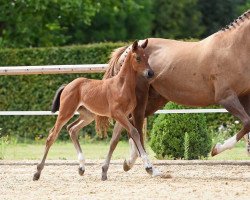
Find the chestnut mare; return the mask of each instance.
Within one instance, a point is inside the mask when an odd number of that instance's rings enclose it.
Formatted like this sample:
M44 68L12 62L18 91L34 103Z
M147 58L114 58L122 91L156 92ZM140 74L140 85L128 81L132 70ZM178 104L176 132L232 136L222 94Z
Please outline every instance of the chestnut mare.
M250 9L225 28L214 34L198 42L187 42L155 38L148 39L148 44L145 50L147 56L149 56L149 64L156 74L150 84L144 77L138 77L136 87L136 98L138 103L132 113L132 120L135 127L139 132L142 145L144 144L142 130L144 118L152 114L161 107L170 101L189 106L197 106L220 105L227 109L230 113L239 118L243 124L243 128L234 136L223 142L225 143L215 145L212 150L212 156L216 155L227 149L233 148L238 141L250 130L250 30ZM102 176L107 178L107 172L111 156L119 140L119 137L123 129L118 121L114 128L108 155L102 168L103 172ZM131 147L131 154L129 159L124 161L123 167L126 172L133 166L138 156L140 156L137 146L131 138L129 140ZM120 65L126 56L124 52L120 57L116 65L111 66L105 74L105 78L111 77L118 73L120 69ZM161 175L153 166L152 171L148 170L149 173L155 175ZM78 127L74 127L77 131L88 123L81 123ZM81 108L83 114L85 108ZM96 117L100 119L104 117Z
M55 125L51 130L46 142L45 151L41 163L37 165L37 171L34 175L33 180L39 180L41 172L44 166L47 155L50 148L58 136L61 129L73 116L80 106L83 106L90 111L95 114L112 118L119 122L127 131L137 146L144 163L145 168L150 170L152 166L143 147L140 142L140 137L137 130L128 120L128 116L136 106L136 101L135 90L137 78L140 74L147 78L152 78L154 74L148 63L148 58L145 53L144 49L147 45L147 40L139 47L137 41L134 42L130 50L126 52L126 58L123 63L121 69L117 75L109 79L103 80L94 80L83 78L77 78L67 85L60 87L55 96L52 108L52 111L60 110ZM83 154L76 135L75 136L75 131L70 131L70 135L77 152L80 165L78 174L83 175L85 168L84 164L85 162ZM81 117L69 127L76 125L85 120ZM121 51L125 51L123 47Z

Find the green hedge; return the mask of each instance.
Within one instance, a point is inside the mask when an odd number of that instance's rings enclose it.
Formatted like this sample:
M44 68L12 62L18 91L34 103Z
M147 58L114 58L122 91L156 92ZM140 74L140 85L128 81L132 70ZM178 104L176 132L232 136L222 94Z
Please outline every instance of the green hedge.
M24 110L50 110L51 105L55 92L61 84L67 83L80 76L91 78L101 79L103 74L63 74L61 75L33 75L11 76L0 76L0 110L5 111ZM48 65L63 64L90 64L107 63L111 51L115 48L126 45L123 43L101 43L98 44L52 48L39 48L17 49L4 49L0 50L0 66ZM0 116L0 125L3 134L11 134L34 139L36 135L46 135L55 122L55 116ZM83 132L95 135L94 124L84 129ZM64 129L59 138L68 138L68 135Z

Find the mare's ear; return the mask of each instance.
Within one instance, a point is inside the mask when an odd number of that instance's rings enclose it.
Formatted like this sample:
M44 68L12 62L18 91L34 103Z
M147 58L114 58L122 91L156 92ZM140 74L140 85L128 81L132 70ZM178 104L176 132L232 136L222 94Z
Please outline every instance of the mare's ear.
M148 39L146 39L141 46L144 50L146 48L148 43Z
M132 46L132 52L135 52L137 50L138 46L138 42L139 41L135 40Z

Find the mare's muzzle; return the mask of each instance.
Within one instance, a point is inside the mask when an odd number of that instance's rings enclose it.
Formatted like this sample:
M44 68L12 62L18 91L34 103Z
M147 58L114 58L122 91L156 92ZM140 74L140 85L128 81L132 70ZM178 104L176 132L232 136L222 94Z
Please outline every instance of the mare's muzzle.
M151 69L149 69L145 71L144 74L146 78L152 78L154 75L154 71Z

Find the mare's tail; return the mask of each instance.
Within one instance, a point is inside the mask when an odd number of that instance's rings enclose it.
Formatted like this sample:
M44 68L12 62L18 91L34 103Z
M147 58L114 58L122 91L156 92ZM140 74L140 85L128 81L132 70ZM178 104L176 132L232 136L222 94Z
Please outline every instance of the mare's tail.
M54 113L59 110L60 104L60 98L61 94L64 89L66 85L63 85L59 87L58 90L57 90L52 103L52 107L51 109L52 113Z
M95 120L96 123L95 128L97 133L99 137L104 138L108 137L107 136L107 132L110 124L109 119L109 118L104 116L100 116L96 115Z

